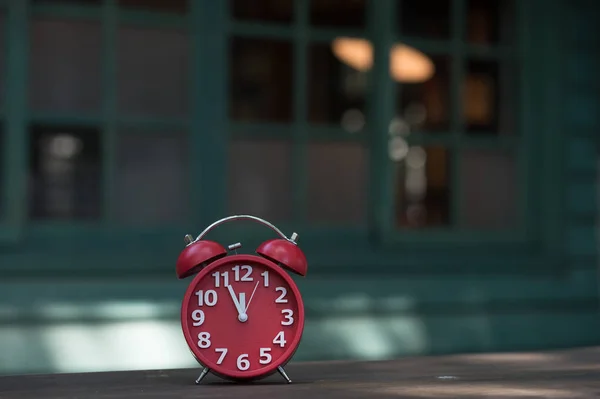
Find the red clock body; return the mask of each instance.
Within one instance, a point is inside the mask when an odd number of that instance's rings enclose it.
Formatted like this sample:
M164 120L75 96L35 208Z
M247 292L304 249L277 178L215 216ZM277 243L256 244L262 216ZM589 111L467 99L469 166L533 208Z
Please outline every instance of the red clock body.
M214 261L202 269L192 280L184 296L181 312L182 329L187 343L196 360L214 373L225 378L248 380L262 378L271 374L290 360L299 345L304 330L304 306L299 290L287 271L271 260L257 255L229 255Z

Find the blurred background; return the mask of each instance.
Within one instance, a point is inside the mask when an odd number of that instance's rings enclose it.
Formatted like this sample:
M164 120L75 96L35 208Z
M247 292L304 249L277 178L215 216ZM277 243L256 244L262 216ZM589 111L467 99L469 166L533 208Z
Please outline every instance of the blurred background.
M596 219L600 88L600 1L576 0L2 0L0 8L0 374L196 367L180 329L179 308L189 280L176 280L175 266L186 232L195 236L213 221L237 213L249 213L273 222L288 235L295 231L310 263L307 278L296 278L304 297L308 324L295 360L386 359L400 356L468 352L528 350L600 344ZM219 226L209 237L226 245L240 241L248 254L272 233L259 225L243 222Z

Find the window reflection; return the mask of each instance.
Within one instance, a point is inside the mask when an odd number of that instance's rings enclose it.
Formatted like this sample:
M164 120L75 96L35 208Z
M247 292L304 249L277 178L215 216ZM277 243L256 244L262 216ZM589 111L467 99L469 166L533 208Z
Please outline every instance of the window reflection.
M237 121L252 122L291 122L292 118L293 78L293 47L291 42L280 40L235 37L231 39L230 50L230 99L229 112L232 119Z
M463 93L464 97L463 107L465 127L468 134L515 134L515 116L516 82L516 72L497 61L469 60L466 64L466 70Z
M356 132L364 128L365 118L365 104L368 85L366 73L343 64L333 53L331 45L324 43L314 43L309 46L308 92L309 122L320 124L325 123L340 124L350 132Z
M228 188L228 204L227 208L229 214L251 214L277 221L289 221L292 216L292 160L291 144L283 140L250 140L234 139L229 143Z
M294 7L293 0L256 0L252 1L244 0L229 0L234 19L242 21L258 21L280 23L284 23L288 24L292 22Z
M360 143L329 142L325 143L318 143L314 142L309 144L307 157L308 179L308 219L314 223L334 222L344 224L359 224L366 221L366 204L368 193L368 150Z
M184 116L188 114L190 80L191 74L189 70L189 42L187 33L178 30L148 29L129 27L121 27L118 31L117 56L117 95L118 109L121 114L129 116Z
M31 26L30 85L30 104L36 111L75 111L96 112L100 110L102 98L102 35L100 23L74 21L55 19L34 19Z
M514 37L514 10L515 2L512 0L467 0L467 35L466 39L471 43L476 44L489 45L501 43L510 43Z
M310 0L310 24L316 27L334 27L357 28L362 28L365 26L366 6L366 0Z
M451 35L450 27L451 9L451 0L398 0L398 14L397 23L401 30L400 35L431 39L449 39Z
M418 83L405 83L398 86L397 102L399 109L398 114L411 124L412 130L423 131L448 131L450 128L451 99L450 94L450 58L446 56L430 56L435 67L433 76L424 82Z
M459 222L463 227L472 228L500 229L511 227L515 227L517 219L517 209L516 186L517 177L516 170L516 158L512 152L497 150L469 150L462 153L461 158L460 175L462 180L461 189L461 218Z
M34 126L30 133L30 175L31 183L30 192L31 196L30 215L33 219L94 219L100 217L101 207L101 159L100 136L98 129L78 127L54 127Z
M177 131L158 132L121 129L118 134L115 173L113 180L115 184L113 207L115 220L121 223L140 225L167 224L181 222L189 215L189 173L189 156L187 135Z
M390 157L396 162L395 193L396 226L403 228L419 228L444 225L450 224L450 152L442 147L432 147L410 146L400 137L395 137L390 142Z

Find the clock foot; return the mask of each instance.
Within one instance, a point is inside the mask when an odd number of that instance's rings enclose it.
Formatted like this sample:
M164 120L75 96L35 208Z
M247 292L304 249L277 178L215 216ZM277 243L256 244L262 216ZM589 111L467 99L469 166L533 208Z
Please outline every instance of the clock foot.
M285 379L288 384L292 382L291 380L283 368L284 367L279 366L277 369L281 376Z
M205 367L202 371L199 377L196 379L195 384L198 385L199 385L202 380L203 379L204 379L206 375L207 375L210 370L208 367Z

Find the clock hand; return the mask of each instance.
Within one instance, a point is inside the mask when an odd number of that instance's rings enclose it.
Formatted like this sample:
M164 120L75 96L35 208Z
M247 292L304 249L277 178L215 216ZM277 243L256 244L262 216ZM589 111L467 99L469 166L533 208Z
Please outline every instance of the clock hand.
M249 306L252 300L257 288L259 284L259 282L257 282L254 288L250 298L247 305L246 306L244 312L246 315Z
M236 309L238 313L238 320L242 322L244 322L247 320L247 316L245 311L237 297L231 285L228 285L227 287ZM244 296L244 303L245 301L245 294Z

